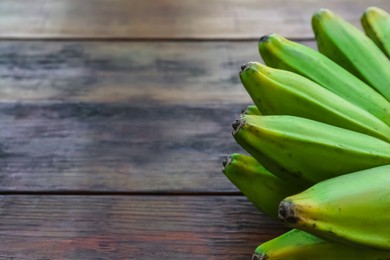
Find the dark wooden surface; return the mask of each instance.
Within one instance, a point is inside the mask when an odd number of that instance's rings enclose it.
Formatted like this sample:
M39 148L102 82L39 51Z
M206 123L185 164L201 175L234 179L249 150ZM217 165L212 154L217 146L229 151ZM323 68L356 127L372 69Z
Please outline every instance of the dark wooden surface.
M270 220L251 206L246 199L240 196L160 196L33 196L0 196L0 214L1 218L0 233L2 240L0 247L0 259L4 257L26 259L184 259L250 259L252 251L248 250L256 247L259 241L265 240L276 234L282 234L285 230L278 222Z
M147 2L118 0L114 1L92 0L28 1L6 0L0 3L0 259L249 259L257 245L286 231L281 224L265 216L252 206L221 173L221 161L230 153L243 151L231 137L231 123L251 101L238 79L239 65L252 60L261 61L257 48L257 40L263 33L277 32L315 48L310 27L310 15L321 7L329 7L357 25L361 11L371 4L390 10L388 1L328 1L326 6L320 1L217 1L178 1L170 0Z

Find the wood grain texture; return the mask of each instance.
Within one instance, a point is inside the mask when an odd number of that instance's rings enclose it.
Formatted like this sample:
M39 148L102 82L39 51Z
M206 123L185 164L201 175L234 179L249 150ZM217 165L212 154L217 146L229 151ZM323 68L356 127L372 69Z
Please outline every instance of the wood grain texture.
M18 41L0 41L0 101L7 102L44 101L52 100L84 102L133 102L140 101L144 103L151 102L158 102L166 104L240 104L249 102L250 98L241 84L238 73L242 64L251 61L261 61L256 41L242 42L76 42ZM315 42L304 40L303 44L315 48Z
M94 192L100 191L121 192L197 192L232 191L236 190L221 172L222 161L230 153L244 151L235 143L231 133L231 124L245 105L210 105L194 106L161 104L149 102L145 104L132 102L115 104L89 103L71 103L32 104L0 104L0 141L0 192L9 191L48 191L75 192L79 191Z
M238 74L242 64L246 62L260 59L257 49L257 42L245 42L239 43L223 42L51 42L1 41L0 46L0 100L9 101L41 100L57 100L95 102L129 102L138 101L147 102L156 101L169 104L174 103L182 104L223 103L227 104L249 102L249 97L241 85Z
M267 33L275 32L291 38L313 38L310 23L312 13L322 7L331 9L338 13L353 24L358 25L360 16L365 9L370 5L381 7L390 10L390 2L385 0L360 1L346 0L315 1L311 0L286 1L282 0L206 0L195 1L187 0L180 1L172 0L150 1L122 0L58 0L54 1L46 0L1 0L0 5L0 37L7 38L123 38L131 39L142 38L176 39L180 38L193 39L233 39L252 38L256 39Z
M13 259L161 259L250 259L251 254L259 244L288 230L278 222L270 219L258 212L245 198L238 196L126 196L19 196L0 196L0 258Z

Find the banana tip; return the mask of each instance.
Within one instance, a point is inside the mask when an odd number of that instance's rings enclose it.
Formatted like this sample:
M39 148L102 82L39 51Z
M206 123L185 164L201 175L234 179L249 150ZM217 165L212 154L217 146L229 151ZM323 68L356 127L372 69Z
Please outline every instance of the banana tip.
M227 156L223 161L222 163L223 167L223 172L224 170L232 161L232 157L231 156Z
M259 39L259 43L261 43L269 41L270 35L272 34L268 34L261 36Z
M294 224L298 222L299 220L300 219L296 216L293 203L289 201L284 200L279 204L278 217L283 223L290 224Z
M373 16L377 15L378 16L382 15L383 16L387 16L388 14L385 10L375 6L371 6L367 8L364 12L362 16L362 17L366 17L367 19L367 16L371 15Z
M333 12L330 9L322 8L320 9L313 14L313 17L314 21L315 19L319 19L327 17L333 16Z
M252 255L252 260L264 260L266 259L266 255L262 254L263 253L258 254L260 253L256 253Z
M241 65L241 72L242 72L250 68L252 63L253 62L248 62L248 63Z
M245 123L243 119L244 118L242 118L235 120L232 124L233 130L232 135L233 133L233 136L240 130Z

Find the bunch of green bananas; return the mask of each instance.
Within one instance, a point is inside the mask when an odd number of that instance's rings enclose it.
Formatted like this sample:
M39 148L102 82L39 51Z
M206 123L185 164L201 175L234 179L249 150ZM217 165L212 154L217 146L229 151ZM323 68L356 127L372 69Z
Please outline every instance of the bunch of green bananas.
M390 14L377 7L369 7L361 17L364 33L326 8L318 11L312 16L312 25L318 47L318 51L274 34L263 36L259 42L259 51L265 63L249 62L241 67L240 78L253 102L232 125L234 138L250 155L236 153L227 157L223 164L223 171L227 178L258 208L267 215L280 220L292 230L259 246L255 251L253 259L279 260L284 259L390 259L390 18Z

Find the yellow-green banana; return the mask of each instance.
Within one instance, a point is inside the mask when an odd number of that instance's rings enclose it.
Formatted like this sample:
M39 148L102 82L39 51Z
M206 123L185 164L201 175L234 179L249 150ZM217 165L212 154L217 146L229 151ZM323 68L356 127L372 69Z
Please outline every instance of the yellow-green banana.
M235 153L227 157L223 163L223 172L230 181L258 208L267 215L273 218L277 219L278 215L278 207L280 202L286 197L297 193L304 190L305 187L283 180L273 174L266 169L251 156L242 154Z
M250 105L245 109L240 112L244 115L261 115L261 113L258 109L256 105Z
M368 7L361 17L361 23L364 30L367 36L374 41L379 48L388 56L386 57L390 57L390 14L384 10L380 8L376 7Z
M300 193L286 198L280 203L279 210L279 217L286 225L306 231L320 237L339 242L351 244L358 244L383 249L390 250L390 216L389 212L390 208L390 165L386 165L348 174L323 181Z
M274 69L256 62L250 62L242 67L240 74L241 81L261 113L265 115L290 115L303 117L340 127L352 130L379 138L386 141L390 141L390 127L386 124L368 112L333 93L314 82L298 74L286 70Z
M390 251L380 250L370 248L360 247L348 246L333 242L323 240L306 232L294 229L285 233L278 237L264 243L257 247L251 260L390 260Z
M319 51L323 53L330 58L349 71L374 88L388 100L390 100L390 61L376 45L371 39L367 37L364 33L354 26L333 13L329 10L325 9L321 9L312 16L312 25Z
M360 107L380 119L388 125L390 125L390 103L380 94L364 82L321 53L307 46L288 40L281 36L273 33L262 37L259 42L259 51L266 65L275 68L291 71L299 74L315 82L343 98Z
M274 174L282 178L293 178L299 182L315 183L336 176L381 165L390 164L390 144L374 137L319 122L299 117L283 115L269 116L257 116L245 115L233 123L233 135L236 141L266 168Z

